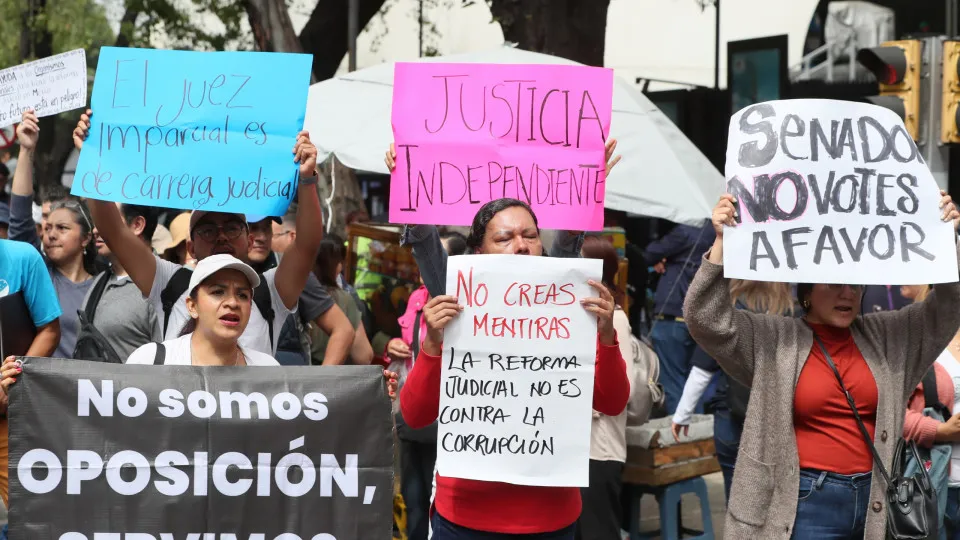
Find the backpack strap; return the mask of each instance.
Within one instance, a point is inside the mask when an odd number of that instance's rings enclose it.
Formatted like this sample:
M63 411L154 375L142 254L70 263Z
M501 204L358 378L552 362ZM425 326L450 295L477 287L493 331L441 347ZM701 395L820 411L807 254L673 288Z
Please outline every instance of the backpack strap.
M166 336L170 316L174 306L183 294L187 291L192 273L191 269L183 267L175 272L166 286L161 293L161 301L163 312L163 336Z
M932 408L941 414L946 421L951 416L948 408L943 404L939 402L935 368L931 366L924 376L922 382L925 404L925 408Z
M107 269L100 277L94 285L90 296L84 309L84 314L87 320L92 324L94 319L95 313L102 296L113 274L111 269Z
M165 357L166 351L164 343L157 343L156 346L155 357L154 355L153 365L165 365Z
M274 327L273 327L275 315L272 304L272 296L269 287L263 274L258 274L260 279L260 283L254 291L253 299L256 306L267 323L269 335L271 351L274 345Z

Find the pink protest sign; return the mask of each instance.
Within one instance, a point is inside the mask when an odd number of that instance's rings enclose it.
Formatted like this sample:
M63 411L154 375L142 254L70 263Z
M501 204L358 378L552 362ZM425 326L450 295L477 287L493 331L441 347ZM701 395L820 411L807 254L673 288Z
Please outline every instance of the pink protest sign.
M602 230L605 186L604 142L611 126L613 70L585 66L397 63L395 69L392 121L397 157L390 187L390 222L407 224L470 225L477 210L488 201L506 197L519 199L532 205L541 227L574 230Z

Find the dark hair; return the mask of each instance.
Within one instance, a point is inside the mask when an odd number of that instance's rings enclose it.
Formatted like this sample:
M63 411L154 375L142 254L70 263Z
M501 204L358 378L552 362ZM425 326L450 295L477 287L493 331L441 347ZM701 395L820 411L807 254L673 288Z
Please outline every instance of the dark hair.
M610 291L615 297L616 302L622 305L622 299L618 298L619 293L615 283L616 276L619 270L619 257L616 250L610 242L598 237L587 237L582 248L583 257L590 259L598 259L603 261L602 282Z
M50 203L68 198L69 194L65 187L60 184L50 184L42 187L39 192L39 204Z
M347 251L346 242L342 237L335 233L326 233L324 238L328 239L332 242L339 247L342 260L345 260Z
M159 215L155 208L141 205L121 204L121 211L127 224L129 224L138 217L143 217L145 224L142 236L143 240L150 244L157 227L159 219Z
M535 214L530 206L526 203L517 199L509 198L501 198L489 202L485 204L479 209L474 218L467 241L467 246L471 252L476 252L483 243L487 226L494 216L504 210L515 207L520 207L526 210L531 216L539 231L538 221Z
M458 232L452 231L442 234L441 235L441 239L447 241L447 254L450 256L456 256L465 254L467 251L467 237Z
M806 311L808 310L807 306L804 304L804 300L812 293L813 284L807 283L797 283L796 288L797 300L801 307Z
M4 164L0 162L0 177L9 178L10 174L9 168Z
M342 242L338 244L328 236L321 241L316 260L317 271L316 275L321 284L327 287L337 287L337 274L336 270L339 263L343 261L343 246Z

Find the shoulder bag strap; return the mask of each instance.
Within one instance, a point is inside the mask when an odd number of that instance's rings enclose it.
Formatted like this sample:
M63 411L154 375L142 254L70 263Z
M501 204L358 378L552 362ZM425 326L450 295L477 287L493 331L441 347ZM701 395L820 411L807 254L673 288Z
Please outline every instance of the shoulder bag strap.
M841 376L824 344L817 334L813 332L814 339L823 353L827 363L833 372L845 396L847 402L855 418L862 436L873 454L874 462L879 470L885 481L888 486L892 485L890 477L860 416L857 407L853 398L847 389L843 381Z
M165 365L165 357L166 351L164 343L157 343L155 354L153 362L153 365Z
M420 333L421 323L423 311L421 310L416 313L414 324L412 343L412 349L413 359L415 362L419 354L420 348Z

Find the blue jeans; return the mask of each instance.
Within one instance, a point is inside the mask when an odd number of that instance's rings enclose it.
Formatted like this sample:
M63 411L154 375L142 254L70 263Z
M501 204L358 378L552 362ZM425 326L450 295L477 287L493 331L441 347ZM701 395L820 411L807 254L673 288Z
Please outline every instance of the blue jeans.
M743 426L742 422L732 417L729 409L720 408L713 411L714 425L714 435L716 456L722 470L726 500L730 499L730 492Z
M666 413L672 416L675 412L683 391L684 386L691 370L691 358L696 345L689 333L686 323L682 322L666 320L657 320L650 335L660 362L660 382L664 388Z
M940 540L960 540L960 487L949 487L947 504L944 519L944 526L940 534Z
M438 512L434 511L432 519L432 540L504 540L509 539L532 540L574 540L576 523L559 531L543 533L527 534L515 534L497 533L472 530L452 523L441 516Z
M871 483L871 473L847 475L804 469L800 473L797 513L792 538L796 540L863 540Z

